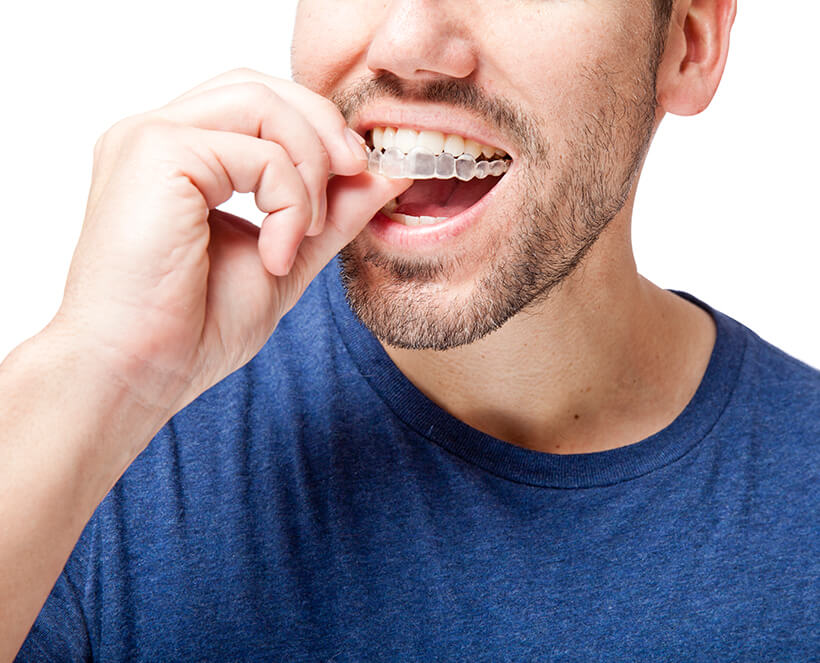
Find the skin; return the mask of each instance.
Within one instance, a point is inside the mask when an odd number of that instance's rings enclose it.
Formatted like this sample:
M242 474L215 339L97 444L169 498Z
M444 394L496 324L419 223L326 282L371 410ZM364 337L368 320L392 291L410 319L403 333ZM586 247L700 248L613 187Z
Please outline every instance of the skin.
M704 58L715 32L728 30L734 10L730 3L679 3L666 59L654 62L653 26L650 2L491 3L477 11L476 3L384 2L334 3L304 0L300 3L293 45L294 79L327 97L344 100L343 109L351 121L375 99L357 93L363 82L388 73L404 85L401 95L381 89L398 104L414 102L419 91L436 82L459 79L520 117L522 130L506 134L517 155L516 169L507 175L511 182L476 226L434 251L399 250L380 241L367 228L344 252L354 309L376 334L397 366L422 392L454 416L491 435L527 448L554 453L588 453L637 442L669 425L691 399L705 371L715 338L714 324L704 311L642 279L636 270L630 240L630 223L640 168L650 139L666 111L691 112L704 108L718 80L697 76L682 90L680 60ZM482 104L466 109L450 104L449 112L491 115ZM334 23L356 26L322 41ZM710 64L710 73L723 66L720 56ZM511 35L515 35L515 48L501 48ZM656 67L660 72L657 90L652 90ZM508 126L493 126L503 135Z
M618 62L608 81L624 99L634 90L635 52L645 61L646 5L592 1L493 3L474 11L479 2L413 0L337 2L308 0L301 3L294 45L294 69L303 86L246 70L232 71L204 83L162 107L119 121L98 140L86 215L58 313L44 330L15 349L0 366L0 661L13 659L96 506L158 431L179 409L252 358L314 277L333 256L364 231L357 243L373 242L365 226L379 208L411 184L366 174L361 147L347 132L343 115L329 100L383 70L407 82L469 79L491 98L507 101L539 121L531 145L572 146L579 126L560 120L575 108L594 109L602 89L600 77L575 75L602 71L596 64ZM641 279L635 269L628 234L637 176L618 200L618 211L576 269L551 292L476 342L447 350L386 348L401 370L432 399L468 423L510 442L546 451L593 451L628 444L662 428L683 408L700 381L715 336L711 321L702 312ZM693 114L708 106L724 68L735 0L678 0L658 78L653 130L665 112ZM538 155L519 152L518 180L455 249L464 260L440 296L470 298L494 230L515 233ZM261 228L214 209L234 191L255 192L257 206L268 214ZM543 176L543 203L562 203L556 183L575 153L568 149ZM615 132L623 138L612 152L612 172L622 172L632 133ZM590 232L571 215L552 216L556 228Z
M11 660L26 636L88 520L111 487L173 414L254 356L320 269L352 238L384 203L405 189L408 183L368 175L360 144L347 142L344 119L330 102L300 86L247 70L237 70L208 81L163 107L117 122L97 142L88 208L59 311L43 331L14 350L0 366L0 523L0 661ZM261 228L214 209L235 191L254 192L258 208L268 213Z

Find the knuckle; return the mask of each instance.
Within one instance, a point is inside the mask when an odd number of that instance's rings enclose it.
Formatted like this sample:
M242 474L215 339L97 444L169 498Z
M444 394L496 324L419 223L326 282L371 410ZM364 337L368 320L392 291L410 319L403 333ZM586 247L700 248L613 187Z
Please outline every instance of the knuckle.
M136 121L136 117L127 117L116 122L112 125L103 133L98 138L94 146L94 159L100 159L109 147L122 144L125 141Z
M314 153L307 159L298 164L297 167L312 187L318 188L325 185L330 172L331 162L330 156L323 144L319 143L316 148Z
M331 163L331 157L325 146L320 141L317 151L316 157L321 176L325 180L330 171Z
M289 161L288 153L282 145L273 141L265 141L264 145L268 152L268 162L275 167L280 167Z
M105 144L106 140L107 132L100 135L97 139L94 145L93 150L93 157L94 161L98 161L101 159L105 149Z
M118 121L110 127L104 135L110 143L117 143L122 142L128 138L143 121L141 115L136 115L124 118Z
M241 88L244 94L247 95L249 101L253 103L268 103L273 100L278 100L278 96L269 86L264 83L256 81L251 81L241 84Z
M295 223L303 229L307 228L310 224L312 220L313 205L308 192L304 185L301 186L297 185L290 190L288 209L291 216Z
M294 206L301 221L305 228L309 226L312 220L313 212L313 207L308 191L304 189L298 200Z
M156 155L162 150L167 148L171 140L172 124L154 117L143 115L129 118L114 125L102 138L102 145L110 144L129 153L148 155Z
M316 196L320 196L327 183L327 171L306 165L304 168L299 168L302 172L308 192Z
M265 84L269 87L272 85L277 85L281 84L286 85L291 81L277 77L272 76L251 68L245 67L239 67L226 72L221 78L224 80L236 83L249 82L256 82L261 84Z
M240 79L257 78L262 76L261 72L248 67L239 67L231 70L226 73L226 77L237 80Z
M168 140L169 126L156 120L148 120L138 124L132 128L129 134L130 141L132 145L153 148L160 144L164 143Z

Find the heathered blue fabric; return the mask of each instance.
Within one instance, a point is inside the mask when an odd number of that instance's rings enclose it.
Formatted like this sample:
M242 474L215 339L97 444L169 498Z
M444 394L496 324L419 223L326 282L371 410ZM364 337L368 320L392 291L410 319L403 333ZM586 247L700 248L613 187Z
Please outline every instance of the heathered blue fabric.
M710 310L718 325L717 343L702 385L685 411L666 430L636 444L606 452L571 456L543 454L515 447L471 429L427 400L398 370L345 304L335 261L317 279L256 359L193 402L164 428L97 509L18 658L22 661L574 661L808 661L820 659L818 556L818 442L820 438L820 374L779 351L730 318Z

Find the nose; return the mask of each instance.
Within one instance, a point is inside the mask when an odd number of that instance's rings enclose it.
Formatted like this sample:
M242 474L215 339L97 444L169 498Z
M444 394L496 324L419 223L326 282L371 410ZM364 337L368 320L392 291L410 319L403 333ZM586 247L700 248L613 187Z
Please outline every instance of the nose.
M469 12L464 12L465 0L395 0L386 4L384 18L376 26L367 54L367 65L373 72L388 71L401 78L409 80L428 80L444 77L467 78L477 67L477 50L470 38L469 28L462 18Z

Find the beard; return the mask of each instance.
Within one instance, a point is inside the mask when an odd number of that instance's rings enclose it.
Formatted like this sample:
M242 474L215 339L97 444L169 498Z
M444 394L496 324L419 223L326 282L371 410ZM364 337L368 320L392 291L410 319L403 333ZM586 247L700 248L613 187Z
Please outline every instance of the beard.
M473 84L462 80L437 81L412 90L388 73L333 99L347 118L359 103L383 95L450 103L478 113L506 131L518 148L516 175L506 194L519 202L505 219L483 219L485 243L465 253L427 257L398 256L381 251L362 233L340 252L341 275L350 308L382 343L400 348L445 350L474 342L498 329L512 317L545 301L553 291L573 273L605 228L626 203L652 138L655 123L657 58L650 58L649 64L628 79L600 64L582 69L580 75L591 84L597 106L578 110L585 121L570 123L559 146L548 140L523 111L506 100L486 98Z

